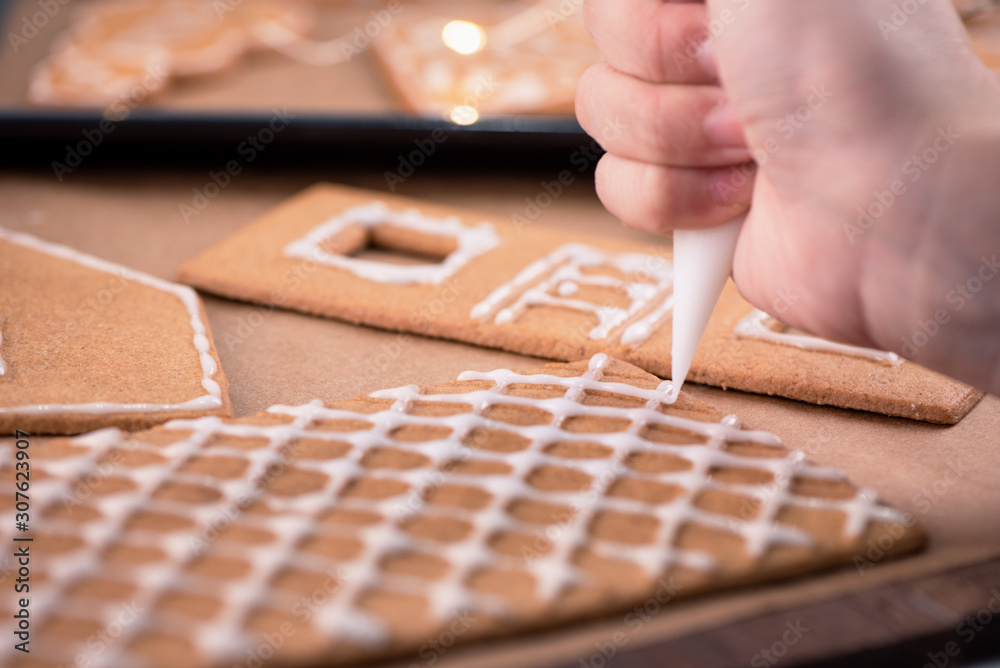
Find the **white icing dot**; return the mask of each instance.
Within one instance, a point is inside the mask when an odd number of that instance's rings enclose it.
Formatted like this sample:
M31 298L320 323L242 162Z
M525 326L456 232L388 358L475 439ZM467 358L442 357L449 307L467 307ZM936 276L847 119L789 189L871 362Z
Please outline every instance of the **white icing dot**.
M532 73L522 73L504 84L496 94L497 98L508 104L518 106L533 106L539 104L549 97L549 85L538 76ZM475 90L476 81L482 81L481 75L466 84L467 90Z
M558 287L558 294L561 296L570 296L576 294L579 290L579 285L572 281L562 281Z

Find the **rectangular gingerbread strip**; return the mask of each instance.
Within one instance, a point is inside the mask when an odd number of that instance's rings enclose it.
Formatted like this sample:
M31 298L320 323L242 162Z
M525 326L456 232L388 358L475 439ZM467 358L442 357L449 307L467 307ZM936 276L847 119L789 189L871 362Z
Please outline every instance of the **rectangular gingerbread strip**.
M568 361L605 351L664 378L670 374L672 267L670 249L517 224L489 215L352 188L320 184L297 195L185 264L178 272L181 281L216 294L393 330L405 331ZM729 388L940 423L956 423L982 397L982 392L887 353L839 345L792 333L757 311L728 284L692 366L690 380Z

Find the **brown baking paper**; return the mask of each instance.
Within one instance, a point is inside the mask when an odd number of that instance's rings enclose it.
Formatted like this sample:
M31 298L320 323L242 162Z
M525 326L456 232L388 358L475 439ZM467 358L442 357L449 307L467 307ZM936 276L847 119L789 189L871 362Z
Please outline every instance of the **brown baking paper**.
M875 548L870 562L815 577L747 589L702 600L655 606L659 612L638 624L619 611L596 620L528 636L480 643L391 662L395 665L428 665L432 654L436 665L542 665L589 655L620 632L630 646L712 628L769 610L789 608L889 581L934 572L1000 553L1000 488L994 482L1000 463L1000 399L988 395L957 425L947 427L700 386L689 385L692 395L739 416L747 427L775 432L792 448L803 450L817 463L841 468L858 484L874 488L883 500L914 515L930 535L930 547L920 556L884 563ZM385 189L381 175L314 173L267 178L244 172L197 214L186 221L181 209L208 178L203 172L149 176L72 175L60 184L50 175L0 175L0 223L170 280L182 263L283 199L319 179ZM373 329L208 297L204 300L238 416L249 415L274 403L297 404L316 398L335 400L386 387L444 382L466 369L535 368L538 360L498 351ZM401 193L445 204L483 209L501 216L522 215L549 178L446 176L419 173L402 185ZM541 209L532 224L649 242L649 236L626 230L602 209L587 178L580 176L549 207Z

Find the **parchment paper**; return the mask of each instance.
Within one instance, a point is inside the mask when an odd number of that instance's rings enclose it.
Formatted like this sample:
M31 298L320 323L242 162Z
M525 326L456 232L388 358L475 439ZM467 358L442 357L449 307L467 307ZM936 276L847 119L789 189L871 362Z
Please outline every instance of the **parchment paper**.
M534 635L460 647L434 660L438 665L531 666L588 655L620 630L632 645L702 630L766 610L787 607L1000 554L1000 399L988 395L957 426L945 427L686 384L693 394L739 416L748 427L770 430L820 464L843 468L857 483L874 488L884 500L915 515L931 536L930 548L922 555L890 563L875 562L862 573L852 567L802 580L759 587L669 607L640 625L626 624L622 614ZM320 179L385 190L382 172L350 174L317 170L276 174L248 170L239 175L198 213L185 222L181 209L209 179L207 172L166 173L138 175L90 172L82 168L58 183L52 174L0 174L0 225L24 231L169 279L182 262L281 200ZM447 381L465 369L532 368L541 360L444 341L413 337L208 297L205 302L238 415L248 415L275 403L299 403L315 398L334 400L385 387ZM396 192L448 204L482 209L503 216L522 214L556 175L484 176L433 171L429 167L400 184ZM662 243L663 239L626 230L598 203L590 177L576 174L573 184L538 215L533 224ZM395 662L407 666L417 659Z

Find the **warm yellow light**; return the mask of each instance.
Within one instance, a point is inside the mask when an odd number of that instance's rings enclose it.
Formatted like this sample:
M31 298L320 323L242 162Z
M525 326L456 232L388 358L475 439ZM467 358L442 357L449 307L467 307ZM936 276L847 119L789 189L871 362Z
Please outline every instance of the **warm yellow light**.
M459 125L470 125L476 122L479 118L479 113L474 107L466 105L459 105L452 108L449 114L449 118L455 123Z
M478 25L469 21L454 20L445 25L442 31L442 39L447 47L461 54L469 54L477 52L485 46L486 38L486 32Z

